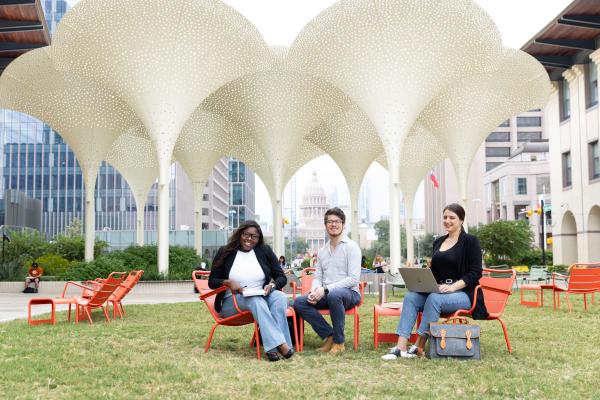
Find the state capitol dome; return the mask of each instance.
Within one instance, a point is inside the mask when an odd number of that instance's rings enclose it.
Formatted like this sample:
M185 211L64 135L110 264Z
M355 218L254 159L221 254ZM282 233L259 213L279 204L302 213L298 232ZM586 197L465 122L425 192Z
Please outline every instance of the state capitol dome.
M307 242L309 251L313 253L317 252L319 248L324 246L326 241L326 232L323 221L324 215L329 206L323 186L319 183L316 171L313 171L310 184L305 188L300 206L300 227L298 236L304 238Z

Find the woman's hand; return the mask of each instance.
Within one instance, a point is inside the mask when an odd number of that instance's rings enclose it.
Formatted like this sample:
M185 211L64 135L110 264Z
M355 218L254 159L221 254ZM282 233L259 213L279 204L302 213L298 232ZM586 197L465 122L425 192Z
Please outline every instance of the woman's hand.
M272 283L270 283L264 286L265 296L269 295L271 291L275 289L275 285Z
M439 288L440 293L451 293L456 291L457 289L452 285L442 284L438 286Z
M229 287L229 288L232 293L233 294L242 293L242 289L240 285L236 281L230 280L226 280L222 283L226 286Z

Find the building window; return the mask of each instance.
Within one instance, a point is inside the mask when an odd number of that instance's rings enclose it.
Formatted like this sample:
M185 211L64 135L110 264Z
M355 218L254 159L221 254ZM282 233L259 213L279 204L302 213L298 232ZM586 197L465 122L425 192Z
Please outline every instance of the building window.
M560 105L560 111L561 121L563 121L570 118L570 92L568 80L564 79L561 83L559 87Z
M231 192L230 193L230 205L243 205L244 196L243 195L243 184L235 183L230 185Z
M203 216L207 216L209 215L208 208L202 208L202 214Z
M486 156L491 157L509 157L510 155L510 147L486 147Z
M527 193L527 178L521 177L520 177L516 179L516 194L519 195L526 195Z
M544 194L551 193L550 178L549 174L544 176L540 176L536 177L536 194Z
M510 142L510 132L493 132L486 138L486 142Z
M508 119L506 120L499 125L501 127L509 127L510 125L510 120Z
M538 141L541 140L542 136L542 132L540 131L535 131L533 132L517 132L517 141L520 142Z
M590 179L595 179L600 178L600 155L599 144L598 139L588 145L589 157L589 163Z
M571 187L572 183L572 173L571 156L570 151L562 154L562 166L563 186L564 188Z
M486 172L492 169L497 167L498 166L503 164L500 162L486 162Z
M598 103L598 90L597 65L592 62L586 65L586 73L587 89L586 93L587 107L592 107Z
M517 116L517 126L520 127L534 127L541 126L541 117L523 117L519 116L518 118Z

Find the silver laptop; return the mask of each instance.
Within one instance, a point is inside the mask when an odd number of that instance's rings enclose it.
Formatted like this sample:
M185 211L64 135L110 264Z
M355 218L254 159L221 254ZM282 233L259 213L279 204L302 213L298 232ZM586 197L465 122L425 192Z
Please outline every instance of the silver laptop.
M399 271L405 283L407 289L413 292L430 293L440 293L439 290L438 285L432 272L429 268L416 268L399 268Z

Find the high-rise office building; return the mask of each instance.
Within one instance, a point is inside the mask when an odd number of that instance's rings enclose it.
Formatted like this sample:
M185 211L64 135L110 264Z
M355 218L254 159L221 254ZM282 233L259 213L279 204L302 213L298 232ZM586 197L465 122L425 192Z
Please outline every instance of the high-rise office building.
M234 229L238 227L240 223L247 220L254 219L255 205L255 173L247 167L244 163L234 159L229 159L228 167L229 171L229 226Z

